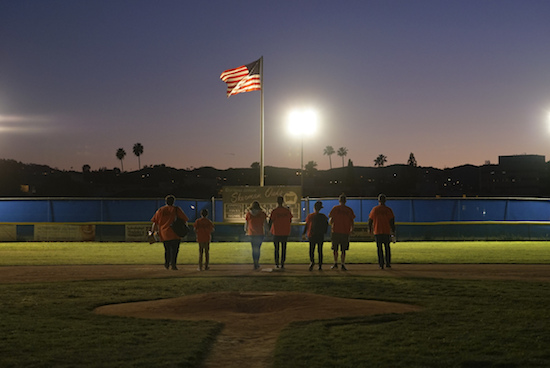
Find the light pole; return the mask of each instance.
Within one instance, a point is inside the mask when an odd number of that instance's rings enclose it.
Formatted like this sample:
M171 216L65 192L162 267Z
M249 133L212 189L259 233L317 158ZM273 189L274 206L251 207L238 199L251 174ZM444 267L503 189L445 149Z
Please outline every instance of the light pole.
M299 136L301 140L301 164L300 169L301 185L303 191L303 177L304 165L303 161L304 155L304 136L310 136L314 134L317 128L318 119L316 111L312 109L297 109L290 112L288 120L288 130L292 135Z

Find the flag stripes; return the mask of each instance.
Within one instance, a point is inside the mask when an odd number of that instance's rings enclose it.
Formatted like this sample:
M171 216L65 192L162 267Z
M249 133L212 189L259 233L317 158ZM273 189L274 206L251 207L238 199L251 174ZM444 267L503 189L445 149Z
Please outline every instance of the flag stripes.
M224 71L220 76L221 80L227 84L227 97L241 93L253 91L257 90L261 90L260 65L261 59L260 59L252 63Z

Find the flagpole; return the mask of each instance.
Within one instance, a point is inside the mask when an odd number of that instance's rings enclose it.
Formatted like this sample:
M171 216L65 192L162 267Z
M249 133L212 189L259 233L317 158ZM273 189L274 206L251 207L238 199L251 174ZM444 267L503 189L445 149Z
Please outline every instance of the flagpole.
M261 116L260 123L261 121L260 134L261 134L260 141L260 187L264 187L264 89L263 66L263 56L261 56L260 61L260 65L261 97Z

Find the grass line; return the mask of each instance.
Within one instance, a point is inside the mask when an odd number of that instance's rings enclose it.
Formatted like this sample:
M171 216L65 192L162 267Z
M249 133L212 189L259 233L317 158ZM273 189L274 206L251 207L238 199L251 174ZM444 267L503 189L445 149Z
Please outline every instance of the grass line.
M161 243L150 244L144 243L114 243L54 242L32 243L0 243L0 265L66 265L95 264L162 264L164 250ZM550 263L550 243L529 241L508 242L494 241L478 241L474 242L399 242L391 246L393 263L474 264L494 263L499 264L526 264L533 263L546 264ZM249 243L239 242L211 243L210 258L212 264L246 264L251 262L251 252ZM373 264L377 262L376 245L371 242L353 242L348 253L346 262ZM287 252L287 264L300 264L309 263L309 250L307 242L289 242ZM179 260L180 264L196 264L198 257L198 245L194 243L181 243ZM262 246L261 262L265 264L273 263L273 244L266 241ZM325 262L329 263L332 256L329 242L324 243Z

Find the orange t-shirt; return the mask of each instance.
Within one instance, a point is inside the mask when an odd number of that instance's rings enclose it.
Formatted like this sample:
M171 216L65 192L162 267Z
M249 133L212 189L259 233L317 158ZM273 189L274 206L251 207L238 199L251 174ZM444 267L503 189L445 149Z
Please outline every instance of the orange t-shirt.
M390 222L394 217L393 211L388 207L384 205L379 205L374 207L371 211L369 215L369 219L373 220L373 233L376 235L387 235L391 234L391 229Z
M332 232L342 234L350 234L353 228L354 221L355 215L352 209L344 204L340 204L333 207L328 216L332 219Z
M271 233L276 236L286 236L290 235L291 229L291 223L293 216L291 212L288 208L284 207L277 207L270 213L270 220L272 225L271 228Z
M156 224L158 228L161 241L166 241L178 239L180 238L172 229L170 225L174 222L177 212L177 216L186 222L188 221L188 218L184 212L179 207L166 205L157 210L151 221Z
M267 218L266 212L262 211L255 212L254 214L250 211L248 211L245 216L247 223L247 235L264 235L264 227L265 221Z
M211 234L214 230L214 226L212 222L207 217L203 217L196 220L194 224L194 228L196 233L197 242L202 243L211 242Z

